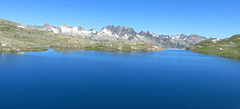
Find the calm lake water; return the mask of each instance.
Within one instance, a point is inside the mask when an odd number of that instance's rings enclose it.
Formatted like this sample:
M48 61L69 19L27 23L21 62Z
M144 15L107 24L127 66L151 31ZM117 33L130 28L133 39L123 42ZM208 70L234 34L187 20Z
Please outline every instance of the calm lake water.
M190 51L169 49L157 52L127 52L123 53L92 51L84 51L78 50L59 52L52 50L41 52L31 52L24 54L0 54L0 109L240 109L240 60L235 60L227 59L216 56L194 53Z

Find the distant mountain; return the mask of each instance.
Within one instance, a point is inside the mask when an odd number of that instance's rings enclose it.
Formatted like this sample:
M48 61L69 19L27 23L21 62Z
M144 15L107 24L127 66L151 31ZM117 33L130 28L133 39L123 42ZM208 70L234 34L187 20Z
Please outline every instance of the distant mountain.
M81 27L74 27L66 25L63 25L59 27L54 26L47 24L46 24L42 26L31 25L27 25L27 27L43 30L49 31L55 33L68 35L72 35L78 37L88 39L95 41L103 42L112 41L130 41L143 42L152 44L164 47L165 48L183 48L194 45L202 41L207 40L207 38L197 35L189 35L189 36L184 34L178 35L158 35L154 33L148 31L146 32L140 31L142 32L138 33L132 28L117 26L118 27L112 26L106 26L99 31L99 32L95 29L93 29L87 30Z
M240 35L236 35L230 38L224 39L211 39L204 41L201 42L191 47L186 48L195 52L207 54L211 54L221 56L227 58L229 58L240 59Z
M73 34L78 35L80 34L88 36L88 35L97 33L97 31L93 29L88 31L80 27L70 27L66 25L64 25L60 27L56 27L46 24L43 27L48 31L37 30L42 28L42 26L36 26L34 27L39 29L33 29L25 26L21 24L1 19L0 20L0 53L16 53L20 52L37 51L41 51L46 50L49 48L69 48L82 49L91 50L114 51L156 51L163 50L162 48L154 45L141 42L126 41L110 42L97 42L84 39L77 37L71 35ZM51 32L58 33L63 33L68 34L70 35L58 34L54 34Z

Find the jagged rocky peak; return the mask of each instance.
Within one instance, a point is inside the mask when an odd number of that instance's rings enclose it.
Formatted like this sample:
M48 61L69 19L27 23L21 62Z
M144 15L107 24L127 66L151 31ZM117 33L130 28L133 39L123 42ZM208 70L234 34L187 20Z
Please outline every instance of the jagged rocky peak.
M78 31L84 31L86 30L82 27L80 26L76 27L78 28Z
M105 26L102 30L106 29L112 32L113 33L114 33L121 36L122 35L131 35L132 36L137 34L133 28L124 27L123 25L123 27L119 26L116 27L112 25L113 26Z
M97 33L97 30L93 28L88 31L96 31Z
M44 27L55 27L47 23L42 26Z
M91 29L88 31L90 31L95 34L99 32L95 29Z
M146 34L146 32L142 31L138 34L141 36L145 36Z
M186 34L182 34L179 36L183 37L187 37L187 35Z
M64 24L59 27L68 27L68 25Z
M147 37L153 37L153 34L149 31L147 31L146 36Z
M72 26L70 26L65 24L61 26L60 27L60 28L64 28L71 29L74 31L86 31L83 27L79 26L78 27Z
M70 26L66 24L62 24L64 25L60 26L60 28L73 28L73 26ZM75 28L77 28L76 26Z
M158 37L160 36L156 34L149 31L144 32L144 31L139 32L141 33L137 33L141 36L152 37Z

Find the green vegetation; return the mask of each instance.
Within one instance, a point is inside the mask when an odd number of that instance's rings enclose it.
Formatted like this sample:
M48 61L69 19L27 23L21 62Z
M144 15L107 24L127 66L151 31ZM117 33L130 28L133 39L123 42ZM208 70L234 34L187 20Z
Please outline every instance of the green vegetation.
M157 48L154 46L149 44L132 42L108 42L100 43L92 41L86 39L78 38L77 37L60 34L54 34L50 32L47 31L43 31L26 27L20 24L5 20L0 19L0 53L14 53L18 52L39 51L43 51L48 49L46 48L74 48L92 50L116 51L130 51L134 50L139 51L151 51L162 50L161 48Z
M90 47L85 48L89 50L94 50L109 51L157 51L164 50L160 47L154 46L150 44L147 44L142 42L138 42L124 41L121 41L117 42L109 42L97 43Z
M211 54L221 56L227 58L240 59L240 35L236 35L230 38L219 40L221 39L211 39L201 42L197 44L192 47L188 47L187 49L195 52L207 54Z

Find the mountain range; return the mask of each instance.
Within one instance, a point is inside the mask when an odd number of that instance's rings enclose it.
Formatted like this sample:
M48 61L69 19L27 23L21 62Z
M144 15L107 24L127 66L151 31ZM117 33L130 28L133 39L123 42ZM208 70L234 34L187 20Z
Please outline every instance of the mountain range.
M148 43L163 47L164 48L183 48L187 47L192 46L202 41L207 40L207 38L202 36L196 35L187 35L183 34L179 35L158 35L152 32L146 31L147 32L142 31L138 33L132 28L126 27L116 26L118 27L112 26L107 26L103 27L99 32L95 29L93 29L87 30L82 27L77 27L65 25L59 26L60 27L49 25L50 24L45 24L41 26L31 25L27 25L27 27L33 28L35 29L44 30L58 34L60 34L71 35L77 37L91 40L100 42L119 41L131 41Z
M76 49L91 50L112 51L122 52L123 51L157 51L164 50L160 47L155 45L142 42L124 41L101 42L92 41L90 40L77 37L71 35L57 34L51 33L53 32L46 31L30 28L18 23L2 19L0 19L0 54L3 53L22 53L32 51L42 51L46 50L50 48L55 49Z

